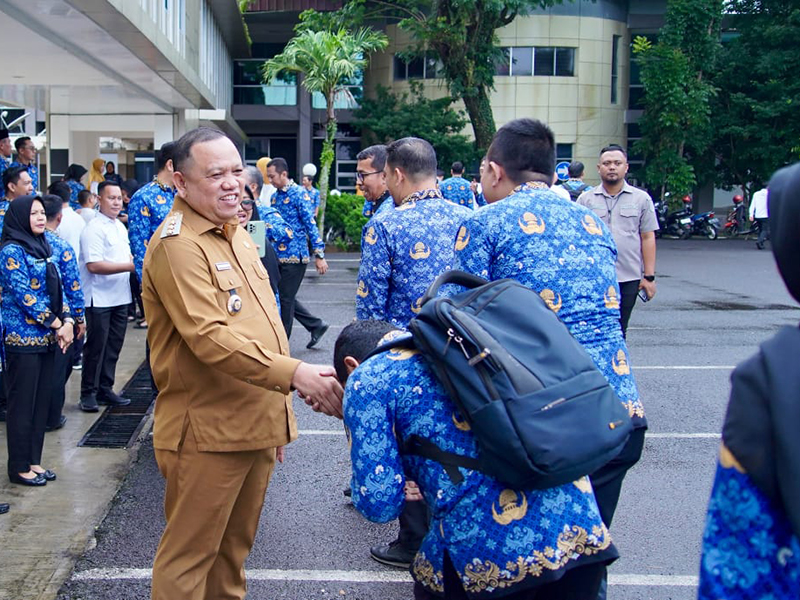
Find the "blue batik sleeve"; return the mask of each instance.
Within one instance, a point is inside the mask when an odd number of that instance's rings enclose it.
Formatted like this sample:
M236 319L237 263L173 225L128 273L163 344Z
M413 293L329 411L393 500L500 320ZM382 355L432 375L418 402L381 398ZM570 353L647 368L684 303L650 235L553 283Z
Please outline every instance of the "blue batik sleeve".
M320 235L313 213L313 208L307 194L304 191L300 197L300 202L296 202L296 210L298 210L299 217L314 251L324 251L325 246Z
M78 265L73 252L69 249L65 248L61 248L59 254L59 268L61 275L64 295L71 309L71 315L75 318L77 322L82 322L84 318L85 306L84 296L82 290Z
M358 320L388 320L390 279L391 275L392 259L387 232L381 224L373 222L362 231L362 257L359 272L359 280L356 295L356 315Z
M270 206L269 207L263 206L259 210L261 220L265 222L267 236L272 242L277 244L282 243L288 244L293 237L293 232L281 215L276 209Z
M345 396L345 423L351 432L352 500L358 511L372 522L388 522L397 518L401 512L405 501L404 494L405 481L402 463L393 429L394 415L389 398L371 385L368 374L366 378L351 377Z
M150 210L146 203L143 194L135 194L129 204L128 215L129 240L134 260L135 269L140 282L142 281L142 275L143 263L150 235Z
M29 272L24 250L15 244L10 244L5 246L0 254L3 293L13 298L14 302L27 317L39 324L49 327L56 318L60 316L52 313L42 294L37 293L34 288L38 290L46 289L45 281L39 281L34 285L32 277Z

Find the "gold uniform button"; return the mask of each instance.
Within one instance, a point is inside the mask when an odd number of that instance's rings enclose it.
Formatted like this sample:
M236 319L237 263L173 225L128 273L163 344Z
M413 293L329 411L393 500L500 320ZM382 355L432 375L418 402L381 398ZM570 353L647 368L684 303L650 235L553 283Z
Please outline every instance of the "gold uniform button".
M245 242L243 243L244 247L249 249L250 248L250 244L247 242Z
M281 386L277 385L274 388L275 391L280 392L282 391Z

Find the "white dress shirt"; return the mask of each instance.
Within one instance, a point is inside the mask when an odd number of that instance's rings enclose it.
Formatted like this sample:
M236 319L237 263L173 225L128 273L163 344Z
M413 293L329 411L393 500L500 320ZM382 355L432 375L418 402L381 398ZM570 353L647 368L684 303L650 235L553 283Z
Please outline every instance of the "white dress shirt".
M266 184L262 187L261 193L259 198L264 206L270 206L272 196L277 190L275 187L268 183L264 183Z
M60 223L56 230L56 234L72 246L75 254L76 260L80 261L80 242L81 234L85 226L85 222L72 208L65 204L62 211L62 218Z
M83 219L85 223L87 223L96 217L98 213L97 209L91 208L82 208L76 213Z
M768 188L763 188L753 194L750 207L749 216L756 219L764 219L768 218Z
M552 186L551 185L550 190L557 194L559 196L571 202L571 197L567 189L560 184L556 184Z
M81 237L81 252L80 269L86 306L100 308L128 305L131 301L130 275L128 271L109 275L93 274L88 271L85 263L105 261L117 263L130 263L132 259L127 230L119 220L110 218L100 212L86 225Z

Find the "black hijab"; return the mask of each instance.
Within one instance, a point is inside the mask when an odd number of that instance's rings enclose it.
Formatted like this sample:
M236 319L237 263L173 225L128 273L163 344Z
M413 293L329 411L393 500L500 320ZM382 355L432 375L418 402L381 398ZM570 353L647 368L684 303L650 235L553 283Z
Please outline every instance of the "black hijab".
M723 441L759 489L788 516L794 534L800 536L800 435L796 432L800 426L800 372L797 362L800 351L800 327L783 327L775 336L762 345L758 354L736 368L732 376L732 391L723 431ZM772 247L780 273L792 296L800 302L800 163L776 172L769 185L769 216Z
M32 232L30 224L30 217L34 201L41 203L41 197L28 195L17 198L10 203L5 216L0 247L4 247L9 244L15 244L23 248L26 253L37 260L47 260L46 271L46 286L50 302L50 309L60 319L63 307L62 283L56 264L50 258L52 254L51 248L44 234L36 235Z

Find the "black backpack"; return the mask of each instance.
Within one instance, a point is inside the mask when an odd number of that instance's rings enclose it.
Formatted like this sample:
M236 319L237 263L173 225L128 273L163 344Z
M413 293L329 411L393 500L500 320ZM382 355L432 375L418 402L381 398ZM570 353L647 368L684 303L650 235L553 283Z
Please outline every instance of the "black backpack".
M424 295L420 312L410 323L411 336L401 337L377 348L371 355L411 344L419 350L475 435L479 451L479 460L443 451L430 441L416 436L400 441L400 453L423 456L441 463L455 484L463 479L456 466L479 470L514 488L548 488L574 481L606 464L620 452L633 428L627 411L591 358L555 314L534 291L509 278L491 282L464 272L450 271L437 278ZM447 284L459 284L469 289L451 297L437 297L440 287Z
M592 187L592 186L584 183L576 189L573 189L563 184L562 185L568 192L572 200L573 201L577 201L581 194Z

